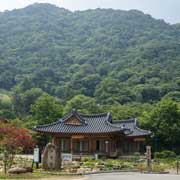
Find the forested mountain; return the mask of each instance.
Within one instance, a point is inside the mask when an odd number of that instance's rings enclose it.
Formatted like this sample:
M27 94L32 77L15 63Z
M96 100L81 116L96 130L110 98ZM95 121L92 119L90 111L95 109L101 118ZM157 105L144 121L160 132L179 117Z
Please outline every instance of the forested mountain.
M32 88L39 88L51 95L59 98L64 102L80 94L95 98L98 104L112 104L116 103L125 104L129 102L155 102L166 96L172 96L176 98L180 97L180 25L170 25L161 20L157 20L148 15L136 10L125 11L108 9L101 9L73 12L47 4L35 4L22 9L3 12L0 13L0 88L9 91L14 91L19 86L25 91Z
M159 151L165 149L169 149L180 153L180 142L179 138L180 134L180 24L172 25L168 24L162 20L157 20L148 15L136 10L125 11L108 9L101 9L73 12L48 4L34 4L23 9L3 12L0 12L0 120L5 118L9 119L17 126L32 128L34 125L54 122L67 112L74 108L83 113L92 113L111 112L114 120L118 120L134 117L138 117L143 128L151 130L154 135L149 143L154 147L154 151ZM41 144L47 141L36 136L37 141Z

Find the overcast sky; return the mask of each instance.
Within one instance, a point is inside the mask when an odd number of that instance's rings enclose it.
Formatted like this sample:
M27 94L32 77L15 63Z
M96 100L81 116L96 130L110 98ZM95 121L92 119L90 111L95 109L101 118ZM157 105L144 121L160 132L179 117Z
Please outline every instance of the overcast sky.
M33 3L37 2L46 3L50 3L55 4L58 6L63 7L70 10L81 10L99 8L110 8L127 10L132 9L136 9L141 10L146 13L150 14L154 17L159 19L163 19L171 23L180 23L180 0L0 0L0 11L9 10L11 10L17 8L21 8Z

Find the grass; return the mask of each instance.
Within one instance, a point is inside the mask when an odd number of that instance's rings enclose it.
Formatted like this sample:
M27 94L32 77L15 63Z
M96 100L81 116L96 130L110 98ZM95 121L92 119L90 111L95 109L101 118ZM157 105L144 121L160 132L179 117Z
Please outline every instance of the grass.
M53 175L50 173L45 173L35 172L33 173L29 173L18 175L13 175L0 173L0 180L19 180L17 179L22 180L36 180L46 178L56 178L60 179L64 178L62 179L72 178L73 176L57 175Z
M17 179L37 179L47 177L49 176L43 174L42 176L42 174L32 173L33 174L30 173L18 175L13 175L0 173L0 179L12 180Z

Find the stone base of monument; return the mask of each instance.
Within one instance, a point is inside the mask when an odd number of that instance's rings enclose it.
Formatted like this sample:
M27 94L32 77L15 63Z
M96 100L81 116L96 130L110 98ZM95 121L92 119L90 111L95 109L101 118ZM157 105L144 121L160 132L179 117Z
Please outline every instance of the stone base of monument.
M32 173L33 172L32 168L24 168L14 167L16 168L12 168L8 170L8 173L11 174L19 174L28 173Z
M63 165L62 170L67 173L77 173L77 171L80 167L81 166L75 163L71 163L73 162L69 163L63 163Z
M77 173L77 169L79 168L73 167L67 167L69 168L64 168L64 172L69 173Z
M101 171L99 168L92 168L94 169L90 168L80 167L82 168L78 168L77 170L77 174L84 174L89 173L87 174L92 173L97 173Z

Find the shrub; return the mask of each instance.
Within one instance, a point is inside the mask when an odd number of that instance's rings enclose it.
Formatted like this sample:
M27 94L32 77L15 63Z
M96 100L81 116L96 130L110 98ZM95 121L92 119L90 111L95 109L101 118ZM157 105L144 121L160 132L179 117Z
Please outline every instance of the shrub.
M157 158L162 158L162 154L159 152L155 152L154 154L154 158L159 159Z
M135 152L133 155L133 160L137 161L138 160L140 159L140 153L139 152Z
M166 151L161 152L163 153L164 158L176 158L176 153L175 152L166 150Z
M83 167L86 167L91 168L95 167L96 162L94 161L87 161L83 162Z
M86 162L93 161L93 158L89 157L82 157L81 160L82 162Z
M165 159L172 158L176 158L176 153L172 151L166 150L165 151L159 152L155 152L154 155L155 158Z
M143 172L141 171L146 171L147 170L147 166L146 163L139 163L136 168L140 171Z
M179 154L176 158L179 160L180 160L180 156Z
M134 167L132 163L128 162L123 162L121 165L121 169L133 169L133 167Z
M164 172L166 168L164 165L153 165L151 170L154 172Z

